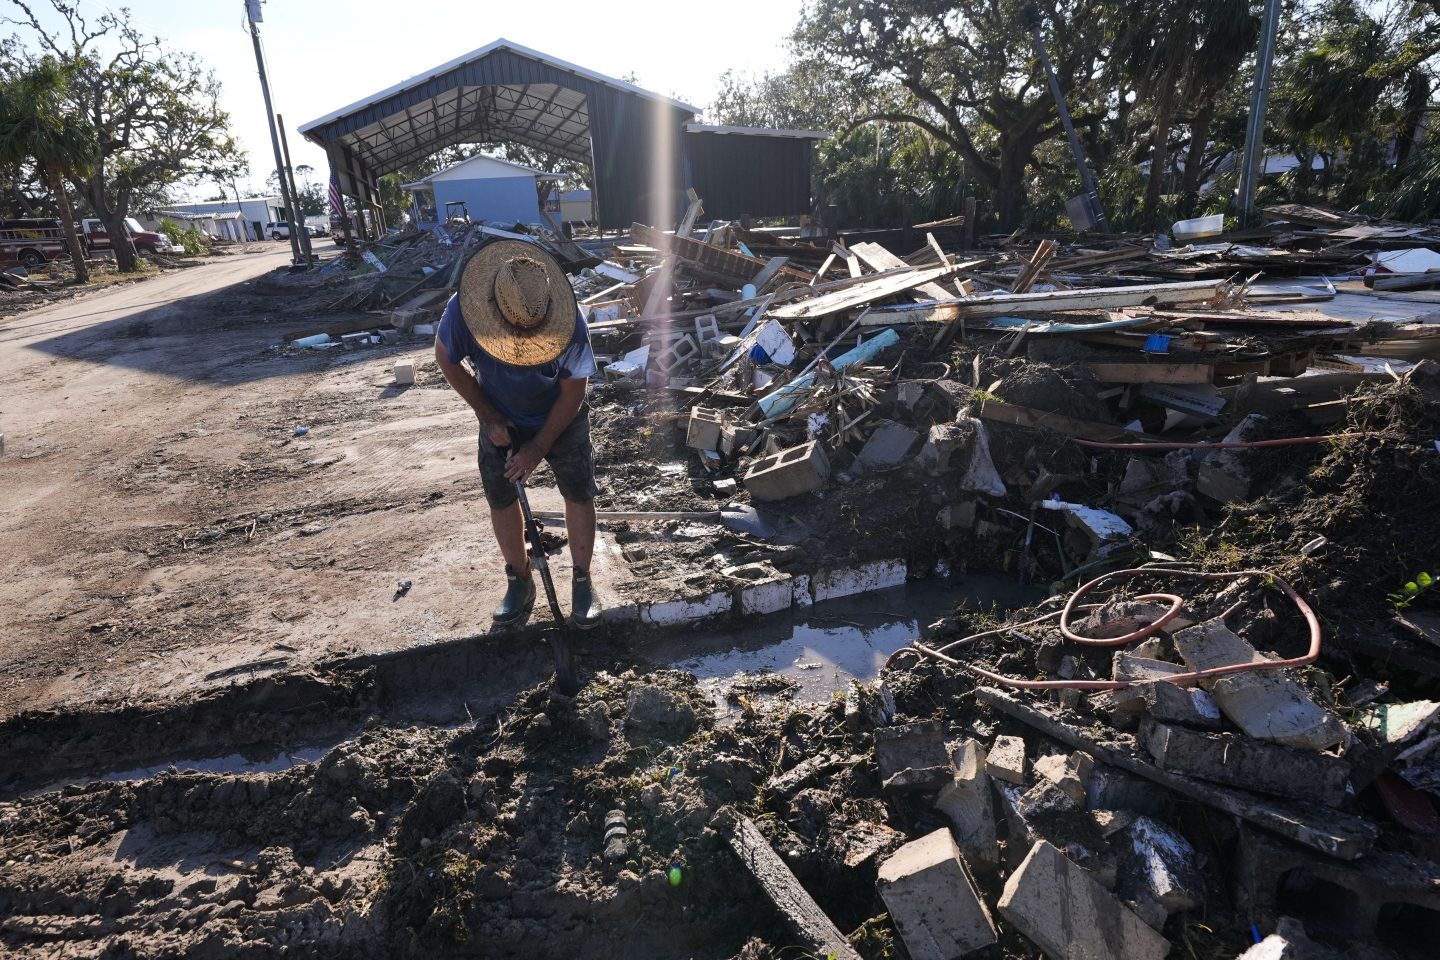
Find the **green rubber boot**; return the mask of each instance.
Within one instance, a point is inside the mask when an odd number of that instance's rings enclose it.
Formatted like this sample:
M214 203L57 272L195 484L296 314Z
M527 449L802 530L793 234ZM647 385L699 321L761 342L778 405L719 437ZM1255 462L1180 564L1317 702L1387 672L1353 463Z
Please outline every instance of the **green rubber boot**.
M576 569L573 574L572 587L572 610L571 621L574 626L580 629L591 629L599 624L603 608L596 596L588 572Z
M507 591L502 601L492 614L494 623L498 625L508 625L516 622L531 612L535 601L536 591L533 577L520 575L507 563L505 569L508 584Z

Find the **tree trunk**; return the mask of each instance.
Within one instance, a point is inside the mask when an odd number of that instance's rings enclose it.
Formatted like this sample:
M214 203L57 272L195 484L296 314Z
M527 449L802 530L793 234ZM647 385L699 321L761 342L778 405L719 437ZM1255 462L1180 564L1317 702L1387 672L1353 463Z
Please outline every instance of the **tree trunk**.
M1201 186L1204 172L1204 159L1216 109L1214 99L1205 102L1190 122L1190 140L1185 158L1182 182L1182 192L1188 196L1197 194Z
M1017 155L1015 149L1006 150L1002 144L999 166L999 173L995 186L995 203L1000 231L1012 231L1018 226L1024 198L1024 175L1026 167L1026 159Z
M63 181L53 166L42 165L42 174L53 195L58 209L61 226L71 258L76 283L83 284L90 282L85 252L77 234L74 214Z
M110 239L111 248L115 256L118 270L122 273L136 272L137 266L136 252L125 225L125 215L119 211L108 211L100 216Z
M1176 90L1168 74L1162 80L1155 107L1155 113L1152 126L1152 138L1149 175L1142 210L1142 218L1148 224L1152 225L1157 212L1161 196L1163 179L1168 165L1168 142Z

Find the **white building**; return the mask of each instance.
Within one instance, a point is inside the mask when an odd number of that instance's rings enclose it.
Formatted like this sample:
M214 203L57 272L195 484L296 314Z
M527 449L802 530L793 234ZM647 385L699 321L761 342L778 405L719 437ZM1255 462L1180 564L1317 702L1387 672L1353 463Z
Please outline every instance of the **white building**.
M250 198L168 204L162 211L154 211L147 214L147 219L153 221L162 213L178 220L192 216L206 216L214 214L231 214L220 219L235 224L235 231L243 234L237 239L248 240L266 240L265 224L284 219L282 215L283 205L280 198L272 196Z

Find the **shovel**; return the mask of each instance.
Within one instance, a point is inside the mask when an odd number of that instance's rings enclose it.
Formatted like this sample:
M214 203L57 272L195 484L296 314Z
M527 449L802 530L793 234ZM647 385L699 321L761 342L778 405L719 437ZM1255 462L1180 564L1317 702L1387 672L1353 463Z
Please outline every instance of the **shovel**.
M562 693L572 697L579 692L581 686L569 640L569 627L560 609L542 537L543 524L533 515L524 486L524 480L514 481L523 516L532 569L538 571L544 587L554 624L545 634L554 656L556 684ZM512 445L505 450L507 460L514 447L512 438Z

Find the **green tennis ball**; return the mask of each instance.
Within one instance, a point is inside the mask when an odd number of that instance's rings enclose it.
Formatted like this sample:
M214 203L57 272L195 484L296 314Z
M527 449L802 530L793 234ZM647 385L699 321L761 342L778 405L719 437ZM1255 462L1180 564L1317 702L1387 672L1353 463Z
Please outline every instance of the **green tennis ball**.
M680 886L682 882L682 869L677 865L672 865L669 869L667 874L670 885L674 887Z

